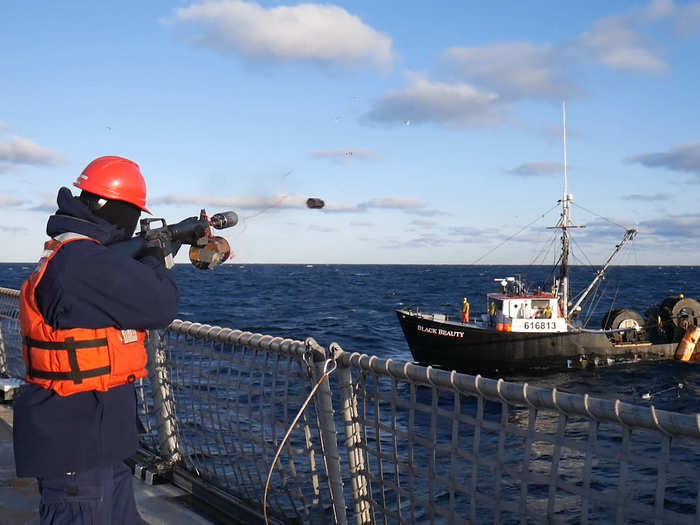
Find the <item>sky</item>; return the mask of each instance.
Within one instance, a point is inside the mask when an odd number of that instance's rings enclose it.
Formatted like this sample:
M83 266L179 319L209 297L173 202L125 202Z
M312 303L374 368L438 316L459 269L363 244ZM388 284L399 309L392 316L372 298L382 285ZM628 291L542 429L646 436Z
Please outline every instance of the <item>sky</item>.
M149 210L170 223L206 212L236 211L240 224L222 232L235 254L233 263L376 264L551 264L557 258L557 222L564 178L563 101L566 106L566 171L573 223L572 263L600 265L630 227L639 233L616 260L618 264L695 265L700 263L700 115L697 98L700 85L700 1L654 0L649 2L599 1L347 1L311 3L231 0L120 2L6 0L0 3L0 190L0 262L35 262L42 252L47 217L55 211L58 188L69 187L91 159L104 155L120 155L138 163L147 182ZM326 201L322 211L305 207L309 196ZM187 250L180 250L176 262L187 262Z

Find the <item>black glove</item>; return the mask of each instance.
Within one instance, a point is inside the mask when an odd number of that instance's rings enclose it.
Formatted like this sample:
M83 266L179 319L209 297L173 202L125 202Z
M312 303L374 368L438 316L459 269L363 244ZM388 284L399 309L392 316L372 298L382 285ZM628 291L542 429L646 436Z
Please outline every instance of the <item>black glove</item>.
M167 268L171 268L173 263L173 259L182 244L180 241L171 240L166 236L162 236L152 240L146 241L144 248L139 254L138 258L142 258L148 256L153 256L162 262Z
M170 254L171 252L174 258L176 254L177 254L183 243L177 240L173 240L170 244Z

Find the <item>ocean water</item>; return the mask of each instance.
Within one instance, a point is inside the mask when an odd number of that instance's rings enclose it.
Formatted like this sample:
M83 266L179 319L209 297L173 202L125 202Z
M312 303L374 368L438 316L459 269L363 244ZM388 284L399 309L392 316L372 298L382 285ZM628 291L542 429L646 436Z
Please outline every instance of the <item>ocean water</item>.
M174 272L181 292L179 319L298 339L313 337L324 346L336 341L344 350L408 361L412 359L394 310L401 307L418 307L422 310L458 315L462 297L468 297L473 313L485 311L485 294L495 288L494 279L517 275L525 276L532 285L546 287L551 275L551 267L415 265L240 265L232 262L210 271L198 270L189 265L175 265ZM652 403L658 408L683 412L700 412L700 365L671 361L632 363L597 369L573 370L533 376L526 374L507 376L503 379L607 398L615 398L642 405ZM631 308L641 314L667 296L682 294L700 300L700 267L676 266L611 266L601 289L590 301L596 307L582 316L590 319L588 327L599 327L601 318L611 306ZM31 271L33 264L0 264L0 287L18 288ZM595 275L592 268L573 267L571 273L572 291L583 289Z
M382 358L411 361L411 357L394 310L405 306L458 315L463 296L468 296L474 313L485 310L485 294L496 286L492 279L522 274L533 284L549 282L550 268L538 267L521 268L500 266L314 265L223 265L212 271L200 271L189 265L178 265L173 269L181 292L179 319L298 339L310 336L326 347L336 341L344 350L377 355ZM700 365L671 361L629 363L600 368L508 376L503 379L572 392L686 413L700 412ZM608 308L628 307L642 313L668 296L682 294L700 300L700 267L612 267L601 291L591 300L595 308L583 315L590 319L589 327L597 327ZM695 515L696 487L685 479L670 479L667 491L668 507L687 515ZM656 488L654 469L634 465L629 471L629 482L639 500L652 505ZM619 463L599 457L593 470L593 483L598 490L616 488ZM32 264L0 264L0 286L17 289L32 270ZM576 452L563 455L558 466L563 477L572 480L580 479L582 464ZM551 445L533 445L531 469L546 474L551 464ZM700 465L700 455L694 442L684 448L683 442L676 441L671 460ZM658 439L642 431L634 443L642 456L658 456ZM499 444L498 433L481 432L480 455L493 456ZM580 502L570 495L566 509L558 516L563 522L580 523ZM591 509L589 517L592 523L609 523L615 519L609 506L598 504ZM572 289L583 289L594 274L592 269L576 267L572 270ZM532 505L545 505L549 494L547 485L532 485L528 490ZM506 441L506 461L518 462L522 437L509 436ZM567 436L584 439L590 429L584 420L567 424ZM500 403L485 403L485 418L496 423L501 418ZM540 415L538 422L550 434L559 422L555 415ZM602 424L598 436L601 442L620 439L617 431ZM503 496L517 501L520 485L503 481ZM431 426L430 414L416 413L415 426L427 433ZM414 461L424 465L432 451L414 446ZM480 474L479 490L487 495L492 488L490 474ZM451 427L439 428L436 439L444 444L452 439ZM427 387L416 390L420 402L430 405L432 392ZM478 523L493 522L489 508L480 505ZM426 508L414 508L416 522L427 521ZM511 423L527 417L527 410L512 410ZM447 507L449 494L439 490L434 498ZM462 498L457 504L458 512L468 515L468 503ZM438 467L449 469L450 456L439 457ZM502 523L521 523L519 516L503 516ZM472 435L466 430L464 450L471 450ZM465 400L462 409L467 412L475 410L474 402ZM406 414L397 415L397 425L407 427ZM468 486L470 474L464 474L461 484ZM450 396L442 396L439 403L452 403ZM405 457L407 448L400 444L398 452ZM629 522L648 523L644 517ZM369 428L369 443L376 439Z

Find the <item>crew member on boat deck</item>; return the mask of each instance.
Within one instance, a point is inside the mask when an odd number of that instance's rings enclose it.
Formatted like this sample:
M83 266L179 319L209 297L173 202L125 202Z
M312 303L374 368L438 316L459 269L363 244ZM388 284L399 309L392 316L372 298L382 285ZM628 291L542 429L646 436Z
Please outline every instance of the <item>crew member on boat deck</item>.
M470 305L465 296L461 308L461 321L464 323L469 323L470 311Z
M550 304L548 304L544 307L543 312L543 317L548 319L552 317L552 310Z
M101 157L89 163L73 185L83 190L76 198L66 186L59 189L57 198L58 210L48 219L46 232L51 237L36 268L22 286L20 298L20 320L27 382L14 401L14 450L17 476L38 478L40 524L70 523L75 524L143 523L135 505L131 472L124 460L138 451L137 400L134 381L146 376L145 330L166 328L177 313L178 291L172 274L154 254L135 255L111 246L133 236L141 211L146 211L146 186L138 165L122 157Z

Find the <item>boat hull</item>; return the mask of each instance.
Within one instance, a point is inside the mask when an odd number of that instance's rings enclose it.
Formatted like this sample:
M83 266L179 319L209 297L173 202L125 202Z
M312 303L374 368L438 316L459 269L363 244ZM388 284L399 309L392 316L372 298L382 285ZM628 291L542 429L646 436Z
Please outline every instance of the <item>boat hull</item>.
M654 344L647 342L632 344L613 344L603 331L585 331L550 333L525 333L497 331L493 328L451 321L434 320L432 315L405 310L396 310L397 315L414 360L422 364L468 372L501 371L513 371L543 369L583 367L594 365L606 365L616 361L640 359L673 359L676 344Z

